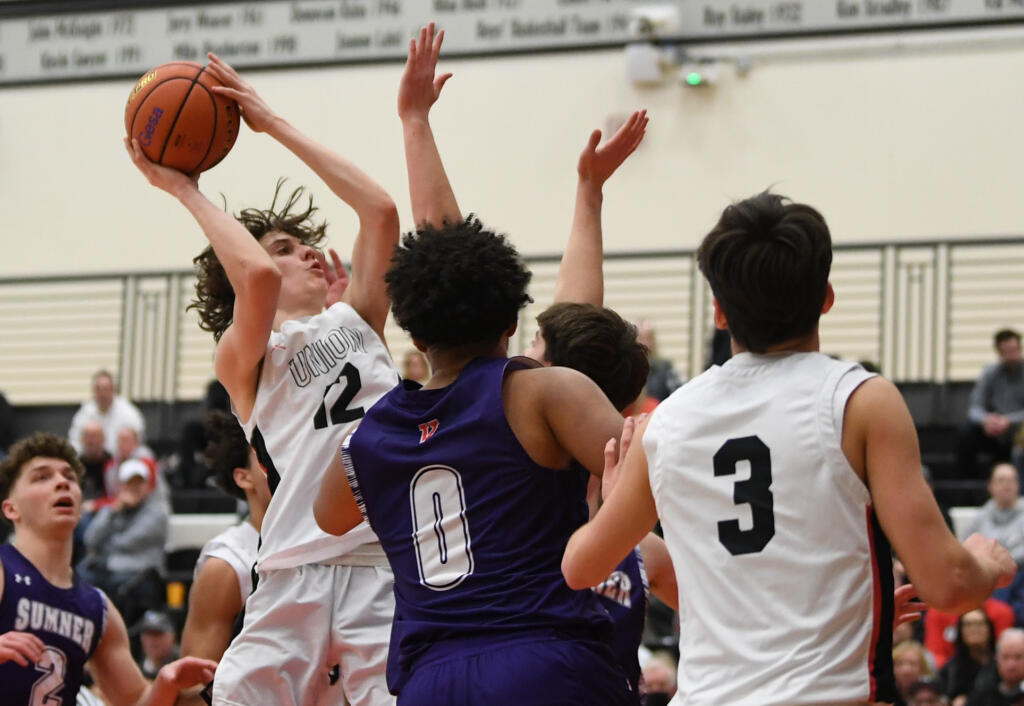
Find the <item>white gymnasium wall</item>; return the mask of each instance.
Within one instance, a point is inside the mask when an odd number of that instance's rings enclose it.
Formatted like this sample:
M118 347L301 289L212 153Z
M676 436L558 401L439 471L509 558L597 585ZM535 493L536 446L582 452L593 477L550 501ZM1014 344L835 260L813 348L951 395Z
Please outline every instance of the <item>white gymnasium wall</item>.
M602 127L636 107L647 107L652 117L647 140L605 191L606 250L615 251L694 247L726 202L769 186L819 207L829 219L838 242L1022 233L1019 187L1024 181L1024 96L1019 79L1024 73L1024 42L985 49L952 49L905 55L823 56L761 62L743 79L726 69L718 87L697 91L674 84L640 88L627 81L622 50L447 61L441 68L456 72L434 114L435 131L461 205L509 234L526 254L554 253L561 249L570 219L576 157L591 127ZM121 146L123 106L131 81L0 89L0 203L6 247L0 261L0 276L184 268L205 242L185 211L167 196L149 187L131 165ZM399 125L393 103L402 65L394 64L250 73L248 77L271 104L298 126L355 160L395 196L406 228L411 226ZM278 175L312 186L332 228L331 244L348 251L355 222L301 164L269 138L244 131L229 159L203 177L200 186L214 200L226 194L230 207L266 203Z

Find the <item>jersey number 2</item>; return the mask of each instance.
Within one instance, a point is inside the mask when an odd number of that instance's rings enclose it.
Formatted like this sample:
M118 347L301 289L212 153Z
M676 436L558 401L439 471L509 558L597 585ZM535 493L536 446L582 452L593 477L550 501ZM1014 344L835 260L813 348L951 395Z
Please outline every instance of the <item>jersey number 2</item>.
M474 565L461 476L455 469L438 464L420 469L410 483L410 501L414 541L421 584L433 590L444 591L454 588L473 572Z
M756 435L728 440L713 457L714 473L715 477L735 475L737 464L741 461L748 461L750 465L750 478L734 483L733 498L736 504L750 504L753 522L751 529L741 530L738 519L718 521L718 533L720 542L734 556L761 552L775 534L774 499L771 491L772 477L770 450Z
M358 369L350 363L346 363L338 377L335 381L328 385L324 392L324 398L314 416L314 429L323 429L331 425L339 424L354 421L363 417L365 413L363 407L347 408L361 388L361 379ZM333 388L339 384L343 385L337 399L331 406L328 421L327 398Z
M60 706L63 702L60 692L64 686L66 671L66 657L63 651L47 645L42 657L35 665L35 669L44 673L33 685L29 701L29 706Z

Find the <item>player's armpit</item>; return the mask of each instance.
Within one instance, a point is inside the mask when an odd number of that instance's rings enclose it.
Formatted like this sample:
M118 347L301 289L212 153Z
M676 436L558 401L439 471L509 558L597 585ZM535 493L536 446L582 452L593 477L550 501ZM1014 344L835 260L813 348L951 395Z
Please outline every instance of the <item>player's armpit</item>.
M215 660L219 660L230 642L234 623L243 606L237 576L234 569L224 560L211 556L203 564L190 590L188 611L181 641L181 656L192 656Z
M314 516L319 527L329 534L340 536L354 528L362 522L363 517L350 486L344 464L342 448L340 446L323 477L322 483L314 503Z
M597 513L594 519L576 531L570 539L563 556L562 571L568 585L573 589L580 590L596 585L610 574L621 561L651 530L657 521L657 512L649 484L647 460L641 441L649 420L645 420L637 430L637 435L627 452L615 490Z
M678 589L675 571L666 545L663 539L650 531L640 542L640 547L649 584L650 590L657 598L674 610L678 610Z
M998 564L966 549L953 536L943 520L933 495L923 477L916 431L905 402L896 387L882 378L872 378L863 383L849 398L843 425L843 450L854 469L864 474L878 521L903 564L922 601L939 610L958 614L979 606L994 589L1000 573Z

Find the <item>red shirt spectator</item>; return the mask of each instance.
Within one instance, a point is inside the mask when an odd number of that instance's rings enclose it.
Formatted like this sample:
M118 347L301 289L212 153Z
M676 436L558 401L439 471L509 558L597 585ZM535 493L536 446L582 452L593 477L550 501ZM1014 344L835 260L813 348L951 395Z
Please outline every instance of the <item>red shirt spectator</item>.
M934 657L937 669L942 667L952 656L955 650L956 628L959 616L930 609L924 615L924 644ZM983 609L992 621L995 628L996 640L1005 629L1014 626L1015 618L1012 608L1004 602L990 598L985 602Z

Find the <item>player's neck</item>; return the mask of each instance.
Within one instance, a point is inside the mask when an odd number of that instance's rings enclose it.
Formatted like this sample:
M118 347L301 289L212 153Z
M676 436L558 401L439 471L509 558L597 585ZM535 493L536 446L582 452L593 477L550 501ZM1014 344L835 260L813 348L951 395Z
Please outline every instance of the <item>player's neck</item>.
M324 308L322 302L319 306L315 303L308 302L285 308L279 308L276 313L272 327L274 331L280 331L283 324L288 321L297 320L306 317L314 316L322 312Z
M261 507L259 502L255 498L255 494L246 492L247 502L250 512L248 521L257 531L261 531L262 522L265 516L266 508Z
M73 572L71 567L72 553L72 537L45 537L24 531L16 532L11 544L37 569L48 582L60 588L70 588L73 583Z
M802 337L796 338L767 348L760 354L772 354L806 352L816 352L820 351L820 340L818 331L816 328L813 333ZM732 353L734 354L749 352L733 338L731 342Z
M463 346L444 348L430 347L426 353L432 373L431 377L423 387L425 389L436 389L445 387L454 382L463 368L473 360L480 357L506 357L508 352L507 338L503 337L495 342L467 344Z

